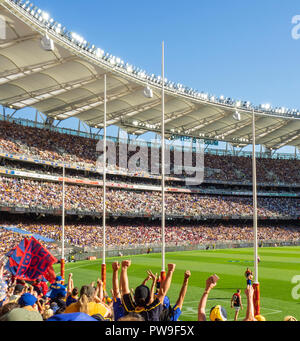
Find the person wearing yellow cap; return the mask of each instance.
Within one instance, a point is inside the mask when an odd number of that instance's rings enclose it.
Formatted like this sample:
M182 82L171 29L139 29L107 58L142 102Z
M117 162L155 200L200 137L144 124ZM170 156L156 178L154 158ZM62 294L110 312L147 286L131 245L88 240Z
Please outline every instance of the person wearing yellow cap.
M292 316L286 316L284 319L284 321L289 321L287 322L296 321L298 320L294 317Z
M198 307L198 321L206 321L206 305L209 293L216 285L219 278L217 275L211 275L206 281L206 285L205 290L200 300ZM220 305L215 305L217 306L212 307L210 311L209 319L212 321L227 321L227 313L225 309L225 308Z
M255 315L255 320L258 321L266 321L265 317L261 315Z

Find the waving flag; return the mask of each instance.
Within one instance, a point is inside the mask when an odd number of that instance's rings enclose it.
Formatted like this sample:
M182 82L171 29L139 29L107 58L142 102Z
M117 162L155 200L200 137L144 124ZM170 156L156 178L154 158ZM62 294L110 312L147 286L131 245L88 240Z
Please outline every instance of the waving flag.
M25 250L28 244L28 240L26 238L20 242L17 246L8 252L7 252L5 256L9 258L7 263L6 264L5 269L11 273L14 277L16 275L19 265L20 262L23 257Z
M52 254L33 237L29 241L25 238L19 245L5 255L9 257L6 267L8 271L17 278L29 281L32 281L44 276L48 279L48 278L52 278L52 266L57 260Z
M46 281L50 282L51 284L55 282L56 276L56 274L54 270L52 265L50 266L49 266L43 277L47 280Z

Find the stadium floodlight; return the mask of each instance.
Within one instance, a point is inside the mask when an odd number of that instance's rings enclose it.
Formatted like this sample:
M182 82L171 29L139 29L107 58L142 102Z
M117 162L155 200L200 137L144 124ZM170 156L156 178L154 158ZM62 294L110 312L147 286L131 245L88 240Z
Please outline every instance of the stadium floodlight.
M48 21L50 19L50 15L46 12L43 11L41 15L41 16L44 21Z
M267 111L271 109L271 105L268 103L267 104L263 104L262 103L261 108Z
M46 33L44 37L41 40L41 44L42 48L46 51L54 51L54 44L53 40L49 37L47 33Z
M31 11L32 12L30 12L32 16L35 16L36 12L37 14L38 7L36 6L34 6Z
M61 24L58 24L55 29L55 32L58 34L62 33L61 32Z
M102 49L98 48L97 49L95 52L95 54L98 58L102 58L104 55L104 51Z
M26 8L26 10L28 13L33 5L31 2Z
M22 5L22 8L24 8L24 10L30 1L28 0Z
M144 92L143 92L145 97L148 98L153 98L153 92L149 85L147 85L144 90Z
M241 121L241 117L240 113L236 110L234 114L233 115L233 119L238 120L236 121Z
M127 72L132 73L133 71L133 66L128 64L127 63L126 68Z
M110 64L114 66L115 64L116 66L116 58L117 57L113 56L109 59Z

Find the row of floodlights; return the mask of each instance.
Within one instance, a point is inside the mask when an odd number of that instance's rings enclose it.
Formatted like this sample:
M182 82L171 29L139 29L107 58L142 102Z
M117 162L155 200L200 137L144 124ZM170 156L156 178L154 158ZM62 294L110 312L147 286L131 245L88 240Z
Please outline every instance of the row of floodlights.
M143 80L147 83L162 85L163 84L170 90L197 98L209 102L222 104L238 108L247 109L251 109L281 115L300 116L300 112L298 109L276 108L272 108L270 104L263 104L257 107L252 104L248 101L241 101L222 96L219 97L190 88L178 83L172 82L164 78L164 84L161 76L157 76L153 74L149 75L146 71L126 63L120 58L104 52L103 50L89 43L82 37L76 33L67 31L67 29L50 17L48 13L43 11L28 0L10 0L22 8L37 20L44 25L46 29L62 36L70 41L77 46L90 53L98 59L102 59L112 66L117 67L128 73L132 74ZM45 46L50 50L54 47L46 32L45 41ZM150 92L149 98L152 98L152 90L148 88L148 92Z

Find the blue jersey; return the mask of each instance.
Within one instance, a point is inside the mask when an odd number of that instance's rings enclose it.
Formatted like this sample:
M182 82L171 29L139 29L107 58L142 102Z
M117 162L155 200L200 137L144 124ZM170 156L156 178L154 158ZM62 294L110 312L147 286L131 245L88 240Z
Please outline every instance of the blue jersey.
M125 311L122 303L120 298L117 298L113 300L113 305L114 317L115 321L117 321L122 317L125 315Z
M78 301L78 300L71 295L70 294L67 298L66 303L67 308L70 304L75 303Z
M60 296L61 297L65 297L67 293L66 288L65 286L59 283L54 283L50 285L50 290L49 297L52 299L54 299Z
M172 309L172 312L171 321L178 321L178 319L182 312L180 308L179 307L175 305Z

